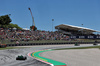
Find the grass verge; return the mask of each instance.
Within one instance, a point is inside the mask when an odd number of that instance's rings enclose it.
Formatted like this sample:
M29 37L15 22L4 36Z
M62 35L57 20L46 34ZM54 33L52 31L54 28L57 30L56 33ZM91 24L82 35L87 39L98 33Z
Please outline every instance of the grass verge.
M0 48L0 50L12 49L18 49L29 48L27 47L7 47L5 48Z
M71 48L67 48L55 49L53 50L62 50L73 49L85 49L96 48L100 49L100 46L91 46L87 47L77 47Z
M19 43L57 43L70 42L81 42L82 40L74 41L76 40L70 40L72 41L66 40L39 40L35 41L19 41ZM0 40L1 43L4 44L16 44L16 41L12 42L8 40L4 40L2 41ZM96 40L83 40L84 43L85 42L94 42Z

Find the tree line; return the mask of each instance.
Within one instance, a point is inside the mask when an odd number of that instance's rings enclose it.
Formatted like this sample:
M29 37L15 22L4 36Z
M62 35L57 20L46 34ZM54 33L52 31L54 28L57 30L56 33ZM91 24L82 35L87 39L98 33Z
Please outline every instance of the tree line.
M10 17L8 16L10 15L2 15L4 16L0 16L0 28L4 28L4 29L8 28L12 28L23 29L20 27L16 24L11 23L12 21Z

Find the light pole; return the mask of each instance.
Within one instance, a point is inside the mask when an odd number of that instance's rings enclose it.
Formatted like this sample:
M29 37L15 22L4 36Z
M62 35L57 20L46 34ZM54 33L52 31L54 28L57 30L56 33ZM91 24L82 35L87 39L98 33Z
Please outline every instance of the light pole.
M11 16L11 14L7 14L10 16Z
M82 25L82 37L83 35L83 23Z
M53 31L53 23L54 19L52 19L52 33Z

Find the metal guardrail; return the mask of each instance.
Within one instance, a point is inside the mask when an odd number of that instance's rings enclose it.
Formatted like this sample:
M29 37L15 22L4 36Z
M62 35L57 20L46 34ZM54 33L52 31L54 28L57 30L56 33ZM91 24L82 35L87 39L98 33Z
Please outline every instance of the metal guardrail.
M63 42L59 43L26 43L14 44L7 44L7 47L14 46L25 46L38 45L60 45L63 44L61 45L66 44L77 44L75 43L80 44L89 44L100 43L100 42Z

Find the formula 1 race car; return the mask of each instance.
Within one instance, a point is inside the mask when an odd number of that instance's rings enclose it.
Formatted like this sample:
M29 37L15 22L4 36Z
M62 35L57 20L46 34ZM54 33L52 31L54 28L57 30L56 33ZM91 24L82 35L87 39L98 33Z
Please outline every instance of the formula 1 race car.
M6 48L8 46L5 44L1 44L0 42L0 48Z
M80 44L76 43L75 42L75 46L80 46Z
M26 57L25 57L21 55L21 56L16 57L16 60L26 60L28 58Z

